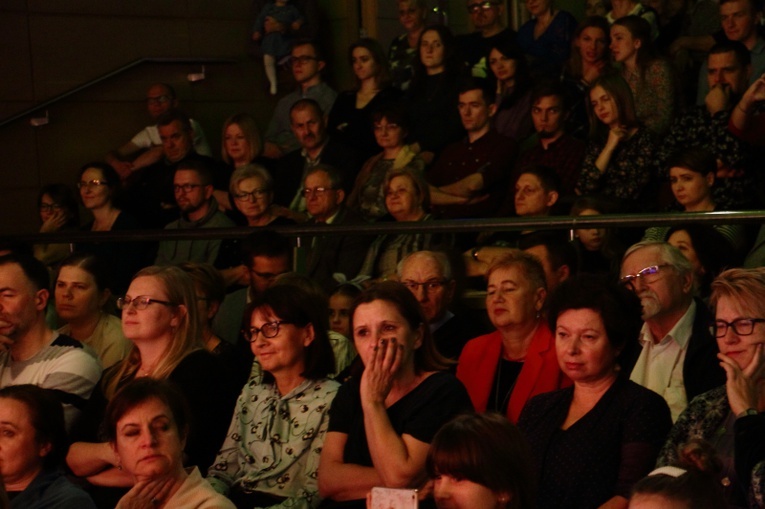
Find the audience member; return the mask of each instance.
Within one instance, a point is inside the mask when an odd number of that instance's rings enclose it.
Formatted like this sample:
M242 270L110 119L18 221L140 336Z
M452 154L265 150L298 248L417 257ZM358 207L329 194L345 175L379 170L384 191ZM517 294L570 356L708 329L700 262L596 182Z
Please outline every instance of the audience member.
M484 78L488 76L488 64L486 58L492 45L499 44L516 44L516 33L511 29L503 26L502 18L504 11L504 2L497 0L466 0L467 8L474 31L469 34L462 35L457 38L457 43L463 58L467 63L472 75Z
M451 374L444 372L448 364L437 352L424 316L414 296L401 284L394 282L382 282L365 292L358 298L352 311L352 326L355 344L364 365L363 374L341 386L331 408L329 428L321 455L318 477L320 495L328 500L325 507L364 508L366 495L374 486L397 487L422 487L426 479L425 464L430 442L441 425L471 406L464 388Z
M516 167L520 171L533 166L544 166L553 168L561 181L561 197L573 196L585 152L585 143L567 132L567 121L572 113L565 89L560 84L546 84L534 89L531 98L531 115L537 138L532 147L520 155Z
M223 125L221 142L221 156L224 162L230 167L231 171L256 162L262 164L265 158L261 157L263 147L260 133L254 118L247 113L237 113L227 118Z
M118 459L121 471L130 476L132 488L120 499L115 509L130 509L140 507L161 507L165 509L182 509L190 507L214 507L220 509L235 509L234 503L218 494L202 476L199 467L195 466L187 471L184 467L184 448L195 423L184 394L169 382L150 378L140 378L125 385L110 402L106 410L104 429L113 453Z
M118 173L122 179L126 179L131 173L161 161L163 157L162 140L156 123L146 127L120 148L110 152L106 155L105 159ZM158 122L161 116L180 106L174 88L167 83L157 83L150 86L146 95L147 110L153 122ZM199 154L211 157L211 151L200 124L193 119L189 119L192 132L194 150Z
M321 74L326 64L324 57L317 43L310 40L299 40L294 43L291 53L291 62L292 74L297 86L296 90L279 100L277 104L265 135L264 156L271 158L278 158L299 148L300 144L290 125L295 122L291 119L292 106L301 99L311 99L316 102L318 111L329 111L334 103L337 93L327 84L323 80Z
M67 428L72 429L102 372L100 362L83 348L82 343L50 329L45 322L45 315L49 297L49 274L44 265L31 256L11 253L0 257L0 301L2 308L0 315L0 343L4 344L0 356L0 387L27 384L32 384L49 390L63 405Z
M621 201L623 209L630 210L640 204L642 210L646 210L646 202L652 195L652 185L658 180L658 167L655 156L656 146L653 133L641 126L637 118L632 94L628 85L620 75L603 75L594 82L590 90L591 105L588 109L590 120L590 137L576 189L578 195L598 194Z
M319 501L317 478L319 458L329 422L328 409L338 390L339 384L327 378L335 369L335 360L327 333L327 310L307 291L293 285L278 285L268 289L253 301L245 334L261 370L255 371L239 396L227 436L209 472L208 479L217 491L226 495L239 507L270 507L274 505L316 507Z
M629 380L621 369L620 355L627 350L639 327L638 300L625 289L589 276L564 282L551 298L548 321L555 332L555 350L561 371L573 381L573 387L542 394L529 401L520 417L519 426L530 442L540 488L537 506L541 509L595 507L626 507L633 485L652 469L658 452L671 426L670 412L664 400L655 393Z
M327 129L330 136L335 137L344 144L355 149L364 161L376 153L378 149L372 129L372 116L383 104L400 99L401 92L391 86L388 62L383 49L377 39L363 38L349 46L348 57L355 79L355 89L340 93L328 114Z
M720 0L719 5L720 18L722 26L722 34L716 34L714 40L717 45L728 41L742 42L750 57L748 61L751 65L742 87L738 90L734 90L732 84L728 83L731 87L725 95L732 93L738 96L765 71L765 39L759 34L758 29L761 23L761 8L756 0ZM699 72L696 104L701 105L708 104L708 93L721 81L709 81L713 75L719 75L719 69L712 66L712 59L703 62ZM709 47L710 54L714 52Z
M490 73L490 79L496 80L496 97L493 102L496 106L496 111L491 123L497 132L502 135L513 139L519 142L525 139L532 131L532 123L529 114L531 107L531 86L532 82L527 63L524 56L514 44L507 42L503 45L492 45L488 57L488 62Z
M432 25L425 28L420 36L419 47L419 57L415 63L413 79L405 101L405 106L411 121L410 139L416 143L426 163L430 164L440 153L443 148L464 135L458 111L455 107L458 97L459 80L464 74L464 62L458 53L457 44L454 37L448 28L442 25Z
M124 359L129 352L131 343L123 336L120 319L108 311L113 308L111 276L110 267L102 260L93 255L84 253L74 253L61 262L55 279L55 307L57 315L65 324L57 331L61 334L68 336L88 346L96 355L105 369Z
M649 23L651 40L655 40L659 34L657 17L655 11L644 5L638 0L611 0L611 10L605 16L609 24L613 24L616 21L622 18L633 15L644 19Z
M437 161L428 171L427 178L432 187L431 191L435 210L441 217L452 218L487 217L497 210L503 199L505 191L508 187L511 168L517 155L517 143L497 133L491 126L491 118L496 112L494 101L494 89L488 81L473 78L460 85L458 107L463 126L467 132L467 138L447 146Z
M385 190L383 184L385 179L389 173L407 168L420 173L424 172L425 163L418 153L417 147L405 143L410 131L410 124L404 109L400 106L389 105L375 112L372 116L372 124L378 146L382 148L382 152L370 158L365 162L356 178L355 183L347 201L349 207L355 209L368 221L373 221L384 217L387 213L385 206Z
M352 282L340 283L330 294L329 299L330 330L344 336L349 339L353 338L350 323L350 313L354 300L361 294L362 290L360 286Z
M305 201L302 191L302 184L309 169L320 164L329 165L340 171L347 186L355 179L361 163L355 148L347 146L328 133L326 119L318 102L311 99L301 99L294 103L290 111L291 127L300 147L279 160L275 173L278 177L275 183L275 202L302 215L292 217L301 218L305 210Z
M574 245L577 251L579 260L578 273L605 274L613 280L618 279L621 265L621 259L625 250L618 236L617 232L612 229L602 228L577 228L572 230L574 239ZM611 213L612 207L606 202L594 197L580 197L573 204L569 216L579 217L592 216Z
M763 346L765 335L761 324L765 299L765 268L751 269L730 269L720 274L712 284L711 304L715 309L714 333L720 352L718 358L726 375L719 386L695 398L681 415L671 431L657 462L659 466L676 464L680 461L694 461L694 442L703 441L711 446L722 467L718 472L707 470L723 488L727 503L732 507L760 507L763 502L762 496L765 485L765 455L763 451L763 413L765 409L763 391ZM754 497L748 498L753 491Z
M434 481L433 493L438 509L465 508L523 509L535 506L536 488L532 473L532 463L528 445L520 430L498 414L466 414L457 417L445 424L434 437L427 458L427 472Z
M487 272L488 287L486 297L486 306L489 319L497 330L489 334L472 339L464 346L457 368L457 376L465 385L475 409L480 412L493 411L507 415L511 422L517 422L523 408L532 396L567 386L570 382L561 372L555 357L554 338L541 316L547 295L544 270L536 257L518 250L512 250L493 261Z
M552 293L562 283L577 274L578 269L576 252L574 248L560 232L545 232L539 231L523 237L518 244L519 249L536 257L540 262L544 270L547 292Z
M49 391L33 385L24 384L0 388L0 421L2 428L2 446L0 450L0 476L3 496L8 491L11 502L5 497L5 504L0 503L4 509L95 509L96 507L88 494L68 480L61 469L67 450L68 444L63 412L60 401Z
M573 36L577 26L577 20L573 15L566 11L555 8L553 0L526 1L526 7L532 18L520 27L517 37L518 44L522 50L529 58L530 67L533 75L553 78L558 76L563 65L569 57L571 49Z
M237 343L243 326L242 322L247 304L271 285L277 276L292 269L292 248L289 239L271 230L260 230L252 233L243 241L241 247L242 261L248 272L247 276L248 286L227 294L213 322L212 329L217 336L233 344Z
M545 216L551 215L561 196L561 181L554 169L546 166L531 166L522 170L515 184L513 200L515 214L520 217Z
M289 55L292 47L292 41L288 31L272 30L268 31L265 26L267 17L272 22L276 22L297 32L305 21L301 12L295 5L287 3L290 0L273 0L264 5L257 18L252 29L252 40L260 43L265 73L270 86L269 90L271 95L276 95L278 86L276 70L276 64Z
M611 28L611 53L615 62L621 64L621 74L630 87L633 96L637 118L645 126L659 135L665 134L669 129L675 113L675 87L672 70L668 62L657 55L650 34L650 26L646 20L638 16L626 16L614 22Z
M426 249L447 249L453 246L453 236L448 234L417 233L383 234L377 237L371 244L359 274L361 276L384 279L394 275L398 264L407 254ZM427 184L419 174L407 169L389 173L385 181L386 196L385 201L388 212L396 222L421 222L433 220L430 210L430 192Z
M361 235L325 235L316 235L307 246L306 261L306 274L319 284L325 292L329 293L337 284L334 274L342 274L346 280L355 276L360 270L373 237ZM305 195L307 212L312 216L308 223L319 228L323 225L360 225L365 223L359 214L345 206L345 194L342 177L336 169L325 165L320 165L308 170L302 187Z
M397 274L399 281L411 291L419 303L427 320L436 348L446 358L457 361L464 346L475 333L476 324L468 320L463 313L454 313L451 308L455 298L456 282L452 274L451 264L447 255L443 252L431 251L419 251L410 254L398 263Z
M77 185L81 202L93 215L93 220L85 224L81 229L87 231L127 231L139 229L138 221L129 213L122 210L122 187L118 174L109 164L94 162L86 164L80 169ZM76 244L76 250L89 253L103 260L112 272L113 292L123 293L135 272L150 262L152 248L148 244L137 242L86 242Z
M687 470L676 467L668 466L658 468L634 485L629 503L629 509L655 509L661 507L672 507L678 509L720 509L728 506L722 493L722 487L707 473L692 469Z
M113 416L113 410L121 407L119 396L131 381L143 378L171 381L176 384L190 406L191 417L189 421L187 440L181 442L179 454L185 453L188 466L197 466L203 474L212 462L223 438L239 387L234 386L230 370L217 358L205 350L202 341L202 321L198 315L197 298L191 278L176 266L150 266L138 272L132 281L125 297L118 299L117 303L122 312L123 333L134 345L126 358L106 371L91 399L88 413L79 434L86 441L72 444L66 461L74 474L86 478L93 485L111 487L131 487L135 481L131 465L126 465L107 442L102 442L99 425L104 415ZM113 435L115 427L108 431Z
M736 136L753 146L760 148L765 147L765 72L750 86L742 96L737 106L732 111L728 129Z
M48 184L41 188L37 198L37 206L41 223L40 233L47 233L70 229L77 229L79 225L79 208L71 190L66 184ZM49 268L53 267L70 253L70 245L65 243L57 244L35 244L33 248L34 256Z
M682 149L698 145L710 151L717 161L717 185L713 195L717 206L722 210L746 207L757 203L758 193L753 192L755 185L753 162L745 144L735 137L728 129L730 116L741 95L745 92L751 68L749 53L743 43L732 41L717 44L709 51L707 79L710 87L705 105L695 107L675 120L669 133L664 139L658 155L660 161L667 161L670 155Z
M392 80L392 85L402 91L406 91L410 86L414 71L414 64L418 57L420 35L424 29L428 11L427 0L397 0L398 20L406 32L395 38L391 42L388 55Z
M213 195L212 177L209 170L203 163L196 161L184 161L177 165L173 181L175 198L181 217L165 226L167 231L203 228L220 228L233 227L234 223L218 209L217 201ZM156 262L159 266L189 261L211 263L216 261L221 242L219 238L194 240L166 240L160 242Z
M638 344L627 344L628 348L624 353L624 370L631 372L630 379L664 397L671 410L674 422L692 398L722 383L724 373L719 367L716 356L718 351L710 336L708 325L711 318L703 302L693 298L693 276L691 264L677 248L666 243L645 241L636 244L627 249L623 258L621 272L621 281L640 298L644 323L640 333Z
M564 67L562 75L562 81L571 97L570 115L567 121L570 133L579 138L586 138L590 126L588 117L589 103L589 87L601 76L611 71L610 58L610 30L608 22L601 16L592 16L584 19L578 26L574 35L573 50L570 58Z

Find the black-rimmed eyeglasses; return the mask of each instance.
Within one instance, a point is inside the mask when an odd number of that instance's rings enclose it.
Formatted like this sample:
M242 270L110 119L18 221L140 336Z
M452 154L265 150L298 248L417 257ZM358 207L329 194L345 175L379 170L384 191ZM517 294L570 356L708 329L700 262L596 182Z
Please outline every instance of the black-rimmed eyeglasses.
M721 338L726 336L729 327L732 328L733 332L739 336L748 336L754 333L755 324L765 322L765 319L759 318L740 318L730 322L722 320L716 320L710 324L710 332L717 338Z
M177 304L170 302L152 298L148 296L137 296L132 298L128 296L118 298L116 302L118 309L123 310L128 309L131 305L138 310L144 310L151 304L155 303L167 306L176 306Z
M248 342L252 342L256 341L258 334L262 334L264 338L273 338L278 335L280 329L280 325L292 323L285 321L265 322L260 328L256 327L250 327L249 329L245 329L241 331L243 335Z

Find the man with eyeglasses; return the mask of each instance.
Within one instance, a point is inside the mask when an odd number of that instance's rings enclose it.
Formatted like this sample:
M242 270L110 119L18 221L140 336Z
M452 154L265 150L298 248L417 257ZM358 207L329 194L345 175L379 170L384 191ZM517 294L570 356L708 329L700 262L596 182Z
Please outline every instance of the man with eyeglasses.
M306 263L306 274L319 283L328 294L337 286L338 282L332 276L336 273L342 273L349 280L355 277L361 269L369 247L375 237L360 235L316 235L308 245ZM311 216L307 224L318 225L364 225L364 219L355 211L345 206L346 193L343 188L343 179L341 173L333 167L322 164L308 170L301 189L306 202L306 210Z
M488 77L487 53L493 45L515 44L516 38L516 32L503 26L502 18L505 8L505 0L467 0L466 5L475 32L457 37L457 44L470 68L473 76L480 77Z
M456 283L452 275L451 265L445 253L433 251L419 251L409 255L400 261L397 267L397 275L402 284L408 288L418 300L427 320L437 348L441 354L450 359L457 360L465 344L472 338L484 332L476 328L476 323L470 323L462 313L455 314L450 309L455 295Z
M631 380L658 393L666 400L675 421L693 397L725 383L725 374L719 365L717 345L709 331L711 315L702 301L693 297L693 277L691 264L677 248L665 242L644 241L629 247L622 260L620 281L636 294L641 303L644 323L639 338L639 350L625 352L623 369L629 370Z
M208 168L202 162L190 160L179 163L175 172L173 182L174 195L180 214L180 218L166 225L165 230L175 230L205 228L225 228L235 226L234 222L219 210L217 201L213 195L212 177ZM184 262L196 262L213 264L217 258L221 242L221 239L197 239L193 240L169 240L161 241L155 263L159 265L166 265Z
M324 111L318 101L306 97L295 102L290 109L290 127L300 146L280 159L277 165L275 188L274 187L275 202L288 208L292 211L301 214L306 213L306 202L303 193L303 183L308 171L319 164L334 167L342 177L342 186L347 194L361 164L356 150L346 145L329 135Z
M50 329L45 320L49 296L49 275L46 267L30 255L12 252L0 257L0 388L13 385L32 384L50 390L63 405L67 429L71 429L100 378L102 370L99 360L87 351L79 341Z
M300 40L293 44L290 62L293 77L297 86L296 90L279 100L273 114L265 135L264 152L265 157L277 159L290 152L299 148L299 143L291 128L290 116L291 108L300 99L309 98L315 100L322 111L329 112L338 94L327 84L323 81L321 73L325 67L326 63L317 43L310 40Z
M246 237L242 244L242 261L248 270L249 286L245 288L227 294L217 314L213 320L212 329L216 335L229 342L235 344L240 342L240 333L246 307L252 300L275 282L277 276L291 271L293 266L292 255L292 246L289 239L271 230L260 230L252 233Z
M110 152L105 156L105 160L115 168L122 178L126 178L130 173L160 161L163 155L162 144L157 125L153 124L146 127L138 133L128 142L119 148ZM173 87L165 83L155 83L149 88L146 95L146 102L148 113L154 122L170 110L178 108L179 102ZM193 132L193 144L196 152L203 155L211 156L211 151L201 126L196 120L190 119Z

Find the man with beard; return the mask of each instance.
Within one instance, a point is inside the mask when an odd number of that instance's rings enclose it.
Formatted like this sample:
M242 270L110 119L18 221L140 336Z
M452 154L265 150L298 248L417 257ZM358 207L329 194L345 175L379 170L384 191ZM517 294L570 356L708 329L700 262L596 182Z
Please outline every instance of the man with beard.
M702 301L693 297L693 277L691 264L676 247L664 242L644 241L631 246L626 252L622 260L620 280L640 298L644 323L639 339L640 350L622 352L622 368L631 374L629 379L663 396L671 411L674 422L693 397L725 383L725 373L719 365L717 344L709 331L709 324L712 317Z
M218 204L213 194L212 177L209 170L202 162L190 160L179 164L174 174L173 187L176 202L181 215L179 219L168 224L164 229L173 230L203 228L222 228L235 226L233 222L218 209ZM160 242L156 263L161 265L185 262L196 262L213 264L217 257L221 242L221 239L200 239L198 240L168 240Z
M99 381L102 370L99 361L85 350L80 342L50 329L45 320L49 295L49 276L46 266L29 255L11 253L0 257L0 388L14 385L31 384L50 390L63 405L67 428L70 429L90 396L95 384Z
M532 106L531 113L533 122L537 135L537 140L534 146L520 155L516 169L517 177L524 169L534 166L546 166L554 169L561 181L561 196L573 196L576 183L578 178L585 152L585 142L566 133L566 121L570 113L566 99L566 92L560 84L554 83L541 86L533 91L531 100Z

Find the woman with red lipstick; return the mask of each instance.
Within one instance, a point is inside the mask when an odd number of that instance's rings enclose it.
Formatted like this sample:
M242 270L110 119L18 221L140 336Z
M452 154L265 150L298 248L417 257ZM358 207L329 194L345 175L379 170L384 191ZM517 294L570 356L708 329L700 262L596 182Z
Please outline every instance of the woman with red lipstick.
M615 62L621 66L621 75L627 81L633 94L638 119L648 128L660 135L667 133L674 117L675 107L675 87L673 74L670 64L657 54L650 36L650 26L646 20L638 16L626 16L616 21L611 27L611 53Z
M556 361L552 334L542 318L542 313L547 295L545 274L540 262L533 255L517 250L512 250L505 255L493 261L487 272L488 288L486 298L486 308L491 322L497 330L493 333L472 339L465 346L460 356L457 368L457 376L467 388L474 407L478 412L493 411L506 415L511 422L516 422L525 404L532 396L567 386L569 382L561 372Z
M622 201L625 210L631 210L639 204L644 212L652 197L652 187L658 181L658 162L655 154L656 146L654 135L640 124L636 116L633 98L629 86L621 76L610 74L599 77L593 84L589 91L590 103L588 110L590 126L590 137L576 189L578 195L597 194Z
M184 448L191 424L189 411L184 397L175 387L167 382L144 378L129 383L115 395L107 408L104 426L107 437L122 470L134 480L133 488L118 502L116 509L158 508L163 509L234 509L234 504L223 496L218 494L202 477L197 466L186 470L183 463Z
M719 349L720 364L727 374L727 383L693 399L673 427L657 461L658 466L675 464L682 459L694 461L688 446L689 441L700 439L712 443L722 466L721 471L711 472L721 483L730 507L760 508L765 506L765 449L762 444L765 433L765 343L765 268L752 269L730 269L721 273L713 282L710 303L715 309L714 331Z
M661 396L631 381L619 368L620 355L634 347L641 326L639 301L630 291L592 276L584 276L563 282L551 298L548 320L555 333L555 349L560 369L574 382L572 387L536 396L526 405L518 424L529 441L535 461L539 490L538 509L626 508L633 484L653 470L657 454L671 426L669 407Z
M216 357L205 350L202 340L202 326L196 303L197 298L191 278L176 266L150 266L138 272L131 282L126 295L116 302L122 312L122 329L125 336L133 345L127 357L104 372L102 379L91 397L90 406L84 413L78 436L90 442L73 443L66 460L75 474L98 486L125 487L132 486L133 479L122 470L107 442L94 443L99 437L98 424L103 416L106 405L124 385L135 379L147 377L161 380L168 379L176 383L189 402L192 417L185 449L189 465L196 465L204 472L212 462L225 434L236 396L240 388L235 386L227 367Z

